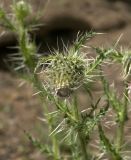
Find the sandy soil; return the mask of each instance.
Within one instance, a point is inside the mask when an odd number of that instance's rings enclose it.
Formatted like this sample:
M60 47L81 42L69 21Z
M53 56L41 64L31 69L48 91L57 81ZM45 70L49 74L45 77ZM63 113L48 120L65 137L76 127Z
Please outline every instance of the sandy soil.
M29 0L32 2L34 10L42 10L42 16L39 21L39 23L44 23L47 25L41 27L36 33L36 40L38 44L43 43L40 49L44 54L49 52L48 48L42 46L45 46L45 40L51 46L56 47L56 36L61 35L65 42L67 41L71 42L74 37L75 33L79 30L93 30L107 33L107 34L99 36L90 42L96 45L109 46L116 41L120 34L123 34L120 43L125 48L130 48L131 43L131 4L130 0L91 0L51 0L47 3L41 0ZM36 96L32 96L34 92L32 89L32 87L26 84L20 88L21 80L12 74L1 70L6 67L4 66L1 59L0 63L1 65L0 78L0 160L41 160L45 159L30 143L26 138L24 131L28 131L35 136L39 136L44 142L45 136L41 134L45 133L44 127L45 128L44 124L39 121L37 117L42 117L42 110L39 101ZM11 33L7 33L0 37L0 57L5 58L6 53L11 51L6 48L16 43L15 36ZM108 70L110 74L110 78L115 76L117 87L121 86L121 80L116 74L118 67L113 67ZM9 10L10 2L9 0L1 0L1 1L6 9ZM131 130L129 127L127 130L127 135L130 135ZM98 92L99 88L97 85L95 89L94 87L94 92ZM131 121L129 116L128 125L130 127ZM0 27L0 32L4 29ZM32 19L33 18L29 18L31 23Z

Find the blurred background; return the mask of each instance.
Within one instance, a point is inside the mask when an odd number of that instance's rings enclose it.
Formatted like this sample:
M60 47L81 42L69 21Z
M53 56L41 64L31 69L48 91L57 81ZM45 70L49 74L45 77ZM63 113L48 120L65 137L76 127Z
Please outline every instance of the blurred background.
M93 31L105 33L94 38L86 44L93 44L94 46L98 46L108 47L114 44L122 33L122 36L118 46L123 46L123 48L130 49L131 45L131 0L47 0L29 0L33 8L33 14L28 18L27 23L32 23L35 17L39 12L40 16L35 24L41 24L39 28L31 34L35 41L39 49L38 52L42 54L46 55L50 54L50 50L54 48L54 49L62 51L63 43L67 46L71 46L73 42L76 38L79 31L88 31L93 30ZM36 96L33 96L34 91L33 91L31 86L25 84L21 86L22 80L18 79L15 75L10 73L10 72L7 68L5 61L7 56L15 51L10 47L18 45L14 34L10 32L6 32L3 34L4 29L0 26L0 160L43 160L44 158L31 144L26 137L24 131L28 131L34 135L40 137L44 142L44 135L45 131L43 122L39 121L38 117L42 117L42 109L38 100ZM118 67L114 68L114 66L108 71L110 76L115 79L118 87L121 86L121 80L118 74ZM0 3L7 12L10 13L11 0L0 0ZM96 86L94 89L94 93L99 91L99 87ZM131 129L128 129L127 132L130 133ZM131 123L130 119L127 123Z

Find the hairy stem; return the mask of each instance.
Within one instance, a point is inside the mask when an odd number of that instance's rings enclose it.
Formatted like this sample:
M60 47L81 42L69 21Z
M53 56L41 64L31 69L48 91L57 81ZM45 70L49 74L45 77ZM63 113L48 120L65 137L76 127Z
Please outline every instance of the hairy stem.
M87 153L87 151L86 147L87 149L86 144L85 137L79 128L77 131L78 132L78 136L80 144L80 147L78 148L81 148L81 152L83 157L83 160L89 160L89 157ZM80 120L80 116L77 105L77 98L75 94L74 99L74 109L73 107L74 111L74 115L78 122L78 124Z
M125 95L124 99L124 103L122 107L121 108L121 112L120 110L118 124L116 135L116 149L118 153L121 149L122 143L123 145L124 137L124 133L125 123L127 119L127 112L128 100L127 96L128 98L128 92L127 87L128 87L126 82L125 81L125 86L124 97Z
M98 125L100 139L102 142L107 151L108 152L109 152L112 158L112 160L122 160L123 159L117 151L115 147L111 144L109 140L106 136L102 127L100 123Z
M81 147L80 145L80 147L82 152L83 158L83 160L89 160L89 157L87 153L85 140L83 135L80 130L79 132L78 130L78 134Z
M53 152L54 160L60 160L60 156L58 143L57 139L55 135L53 135L52 138L53 147L52 148Z
M46 98L48 94L44 88L43 87L36 74L34 74L33 79L33 84L35 88L39 91L40 91L40 92L39 96L41 101L43 104L44 112L46 113L43 113L47 116L45 116L48 123L49 128L50 132L52 132L54 128L53 127L53 123L49 114L47 113L49 113L46 103ZM52 135L51 138L53 147L52 145L53 155L54 160L59 160L60 158L59 147L56 135Z

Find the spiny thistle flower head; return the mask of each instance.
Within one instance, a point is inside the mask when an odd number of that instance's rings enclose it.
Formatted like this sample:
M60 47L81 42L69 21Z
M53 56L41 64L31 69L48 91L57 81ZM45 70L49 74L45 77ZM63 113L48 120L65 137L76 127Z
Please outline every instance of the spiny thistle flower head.
M88 62L86 58L82 55L81 55L76 51L74 54L73 50L71 50L67 53L62 54L58 53L55 53L55 55L52 55L46 58L42 58L41 62L40 62L39 66L43 65L43 66L47 65L47 66L43 68L41 74L51 90L55 91L56 94L63 97L69 96L72 91L80 87L84 82L86 78L86 71L88 66Z

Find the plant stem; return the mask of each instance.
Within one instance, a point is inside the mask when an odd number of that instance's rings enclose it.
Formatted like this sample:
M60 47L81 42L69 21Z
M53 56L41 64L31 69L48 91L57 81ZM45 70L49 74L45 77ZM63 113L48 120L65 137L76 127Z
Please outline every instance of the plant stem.
M52 135L52 139L53 147L52 146L54 156L54 160L60 160L60 156L58 143L57 139L55 135Z
M101 124L99 122L98 126L100 139L102 142L104 146L105 147L106 147L107 152L109 152L112 158L112 160L122 160L122 158L119 153L119 152L116 151L116 147L115 149L114 147L110 142L108 138L106 136L103 129L102 128Z
M123 142L124 128L124 124L125 124L123 120L121 123L120 121L117 127L116 136L116 151L119 152L121 148L121 146Z
M121 110L119 114L119 118L117 130L116 135L116 148L117 152L119 152L123 143L124 135L124 129L125 123L127 119L127 112L128 100L127 96L128 98L128 92L127 87L128 87L126 82L125 81L125 86L124 97L125 95L124 99L124 103L122 107L121 106Z
M80 143L79 149L80 148L81 148L82 156L83 156L83 160L89 160L89 157L87 153L86 144L85 137L81 130L78 128L78 132L77 130L78 134L78 136ZM77 105L77 98L75 94L74 99L74 108L73 106L74 111L74 115L75 117L78 121L78 124L80 120L80 116Z
M44 112L46 119L48 123L50 133L51 131L52 133L53 127L52 117L49 117L51 116L47 113L49 112L46 104L46 99L45 99L48 94L48 92L47 94L43 87L36 74L34 74L33 78L33 82L34 88L35 86L38 91L43 91L41 92L40 92L39 96L41 101L42 102L44 107L43 106L45 113ZM54 160L60 160L59 146L58 143L56 135L53 135L51 136L53 148L52 146L53 153L53 156Z
M86 145L84 137L81 131L78 131L78 134L80 143L81 147L80 145L83 157L83 160L89 160L89 156L87 154Z
M44 88L41 81L39 79L36 73L34 73L35 67L36 67L36 63L34 58L35 52L36 54L36 49L32 41L30 41L30 37L28 33L28 27L26 27L24 23L24 19L23 15L20 15L20 13L20 12L21 11L17 10L21 8L16 8L17 6L18 5L14 4L14 8L16 12L15 15L17 27L18 28L16 32L17 32L18 36L19 47L19 51L22 55L21 56L23 57L24 61L24 63L28 69L30 74L30 78L29 79L33 85L37 90L39 93L40 91L39 96L41 101L44 105L44 112L46 116L45 116L48 123L49 128L52 133L53 128L53 124L54 124L52 121L52 117L48 116L48 108L46 104L46 98L50 96ZM59 160L59 148L56 137L55 135L52 135L53 151L53 156L54 160ZM18 16L19 14L20 16L19 18ZM26 8L26 3L25 6ZM6 18L5 20L7 21Z

